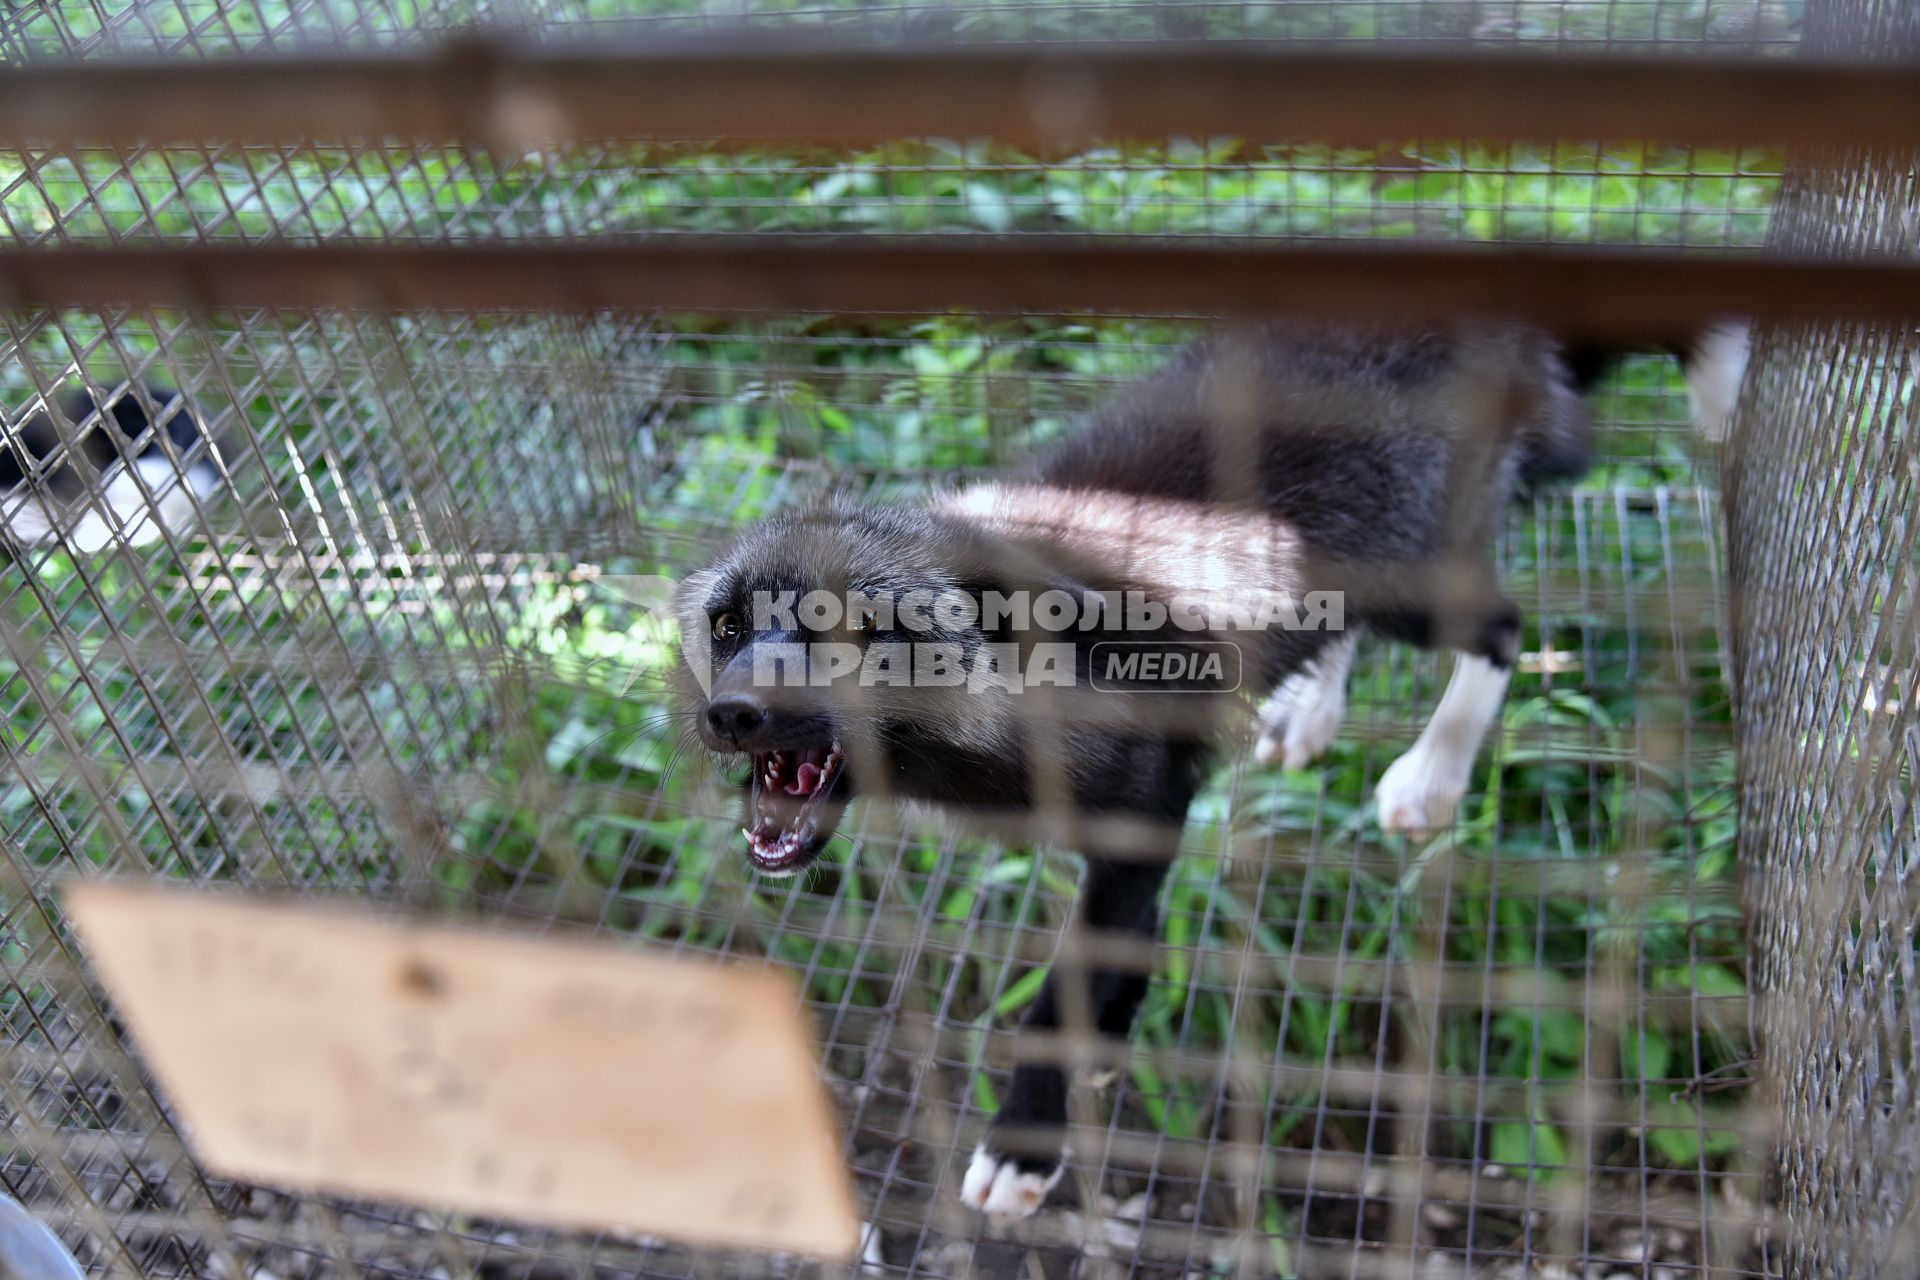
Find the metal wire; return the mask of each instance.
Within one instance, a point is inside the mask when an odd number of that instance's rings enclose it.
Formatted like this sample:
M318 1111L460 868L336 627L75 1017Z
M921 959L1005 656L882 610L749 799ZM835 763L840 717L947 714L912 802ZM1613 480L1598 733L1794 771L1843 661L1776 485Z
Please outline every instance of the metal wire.
M1912 872L1920 845L1912 802L1920 744L1912 675L1920 648L1912 602L1916 570L1910 526L1917 461L1913 409L1917 347L1908 327L1814 326L1766 334L1764 372L1748 394L1753 410L1729 460L1732 564L1740 580L1738 678L1743 848L1752 865L1753 979L1767 1088L1780 1107L1779 1205L1783 1259L1796 1273L1890 1276L1908 1271L1915 1234L1916 1116L1910 1093L1914 1067ZM1809 158L1786 188L1775 242L1845 252L1866 246L1914 248L1911 157L1864 153ZM1832 6L1809 36L1823 47L1909 57L1920 44L1920 29L1905 9L1851 2ZM1813 613L1793 607L1794 598L1823 602Z
M665 777L643 686L630 717L606 719L610 680L540 653L544 632L528 619L621 603L596 591L573 555L479 558L567 522L534 517L449 527L429 489L402 492L349 470L309 515L300 471L273 464L310 411L261 414L262 494L332 536L236 551L216 539L175 559L70 568L56 552L15 590L7 697L40 735L11 744L21 800L12 860L35 902L46 902L53 868L93 850L123 868L423 896L487 918L574 921L683 948L745 950L794 968L815 1011L882 1254L930 1271L978 1233L952 1205L947 1160L980 1120L966 1081L1006 1034L988 1012L1050 951L1050 930L1064 918L1070 866L956 843L949 833L859 832L844 867L792 893L749 883L722 834L732 829L723 796ZM1410 886L1389 892L1386 913L1359 886L1408 883L1403 859L1346 819L1431 690L1431 663L1409 673L1392 652L1355 676L1357 767L1332 783L1237 774L1193 836L1175 893L1174 926L1192 940L1163 949L1159 963L1191 973L1186 1022L1142 1052L1161 1082L1117 1099L1090 1173L1115 1211L1039 1233L1078 1252L1087 1229L1142 1265L1284 1247L1310 1275L1309 1259L1371 1253L1384 1215L1416 1223L1404 1245L1443 1238L1474 1222L1462 1266L1496 1266L1506 1256L1607 1256L1630 1248L1619 1223L1700 1248L1702 1217L1728 1214L1720 1182L1731 1175L1707 1158L1692 1175L1671 1169L1649 1187L1615 1137L1577 1209L1529 1201L1525 1177L1488 1173L1485 1139L1443 1145L1425 1161L1383 1134L1425 1111L1432 1127L1515 1125L1539 1101L1488 1058L1506 1039L1482 1027L1485 1080L1463 1093L1377 1030L1305 1062L1273 1051L1340 992L1367 1021L1393 1026L1434 980L1462 1012L1437 1035L1482 1023L1487 993L1510 977L1561 972L1570 985L1534 991L1531 1016L1678 1018L1691 1042L1712 1019L1641 993L1635 980L1594 995L1589 911L1629 956L1661 936L1685 937L1682 963L1718 965L1738 955L1725 884L1698 886L1679 868L1648 882L1688 896L1677 925L1648 920L1603 878L1627 863L1563 861L1568 853L1609 857L1620 833L1601 819L1568 828L1543 808L1529 830L1481 834L1473 852L1427 854ZM878 421L860 395L815 400L803 374L821 353L846 351L847 336L764 337L759 358L722 359L740 335L678 338L669 365L676 427L643 477L648 523L603 528L589 564L623 557L683 564L714 525L713 492L743 512L799 501L830 481L884 491L921 482L877 461L898 437L823 429L822 411ZM1713 513L1701 490L1660 487L1545 500L1508 551L1542 619L1542 709L1554 686L1612 699L1644 691L1667 662L1665 636L1709 638L1666 678L1688 708L1718 685L1710 590ZM220 1192L200 1212L221 1220L247 1264L299 1274L319 1236L354 1267L423 1275L440 1258L491 1255L493 1229ZM206 1246L175 1176L138 1171L78 1115L8 1184L31 1203L47 1205L49 1160L83 1152L95 1177L159 1181L137 1215L102 1188L108 1220L147 1274L199 1274ZM404 401L405 386L369 373L375 335L317 322L298 359L258 360L281 371L269 405L352 393L302 452L378 453L352 414ZM1261 1132L1289 1133L1269 1153L1273 1202L1298 1217L1273 1235L1232 1210L1233 1143L1155 1137L1155 1111L1218 1107L1214 1091L1243 1079ZM937 423L981 405L1011 449L1030 403L1088 399L1094 387L1059 377L997 377L1019 391L1003 400L976 369L880 393L890 412L924 412ZM439 442L512 441L481 404L511 391L489 344L458 365L447 356L463 328L396 369L438 375ZM105 1089L93 1061L105 1031L20 1029L11 1057L20 1087ZM1594 793L1620 784L1617 732L1581 718L1515 728L1506 748L1567 760ZM659 1248L557 1239L511 1246L527 1273L583 1265L691 1274L697 1263ZM1446 947L1369 953L1361 940L1376 929L1471 916L1510 960L1448 960ZM1724 786L1724 726L1696 725L1692 709L1645 730L1689 735L1682 759L1710 780L1674 790L1664 771L1649 784L1683 815ZM774 424L788 462L711 453L704 423L745 410ZM68 952L42 937L13 973L24 989L79 985ZM591 471L563 450L520 479L520 502ZM287 335L241 327L186 330L194 346L273 348ZM1002 339L1021 358L1085 354L1084 343ZM565 352L549 321L490 339ZM1695 818L1660 834L1673 857L1698 853ZM315 602L299 627L265 613L287 594ZM1145 367L1160 343L1121 346L1114 363ZM1689 1089L1706 1062L1673 1063L1672 1091ZM1193 1010L1226 1002L1210 1033L1192 1030ZM722 395L713 381L746 374L762 388ZM115 1144L151 1143L153 1130L121 1123ZM96 596L142 606L77 615ZM1260 942L1266 927L1294 940L1276 951ZM423 813L403 803L409 789L431 797Z
M735 850L729 793L686 751L661 683L671 636L646 608L604 585L695 565L716 536L834 488L879 501L982 474L1166 358L1193 322L1151 317L1078 325L1039 320L10 313L0 377L10 427L64 385L151 398L150 383L178 387L217 439L231 482L158 545L90 556L18 546L0 574L0 1185L52 1226L101 1275L307 1277L794 1275L798 1263L238 1186L199 1171L86 975L52 887L100 869L398 900L498 925L640 939L688 955L748 956L802 984L870 1230L861 1271L897 1275L1778 1275L1840 1212L1824 1170L1790 1169L1784 1237L1757 1172L1774 1136L1768 1097L1750 1097L1746 949L1733 875L1733 714L1722 676L1732 639L1712 468L1701 469L1663 362L1635 362L1607 389L1601 466L1586 488L1541 495L1502 543L1505 577L1530 617L1520 675L1464 821L1451 836L1411 848L1378 834L1364 810L1437 692L1436 661L1384 645L1362 650L1347 730L1323 769L1284 774L1236 764L1195 805L1130 1066L1113 1092L1076 1095L1072 1189L1042 1215L1005 1233L959 1207L958 1177L1016 1045L1015 1022L1070 919L1076 863L1061 853L961 836L874 808L849 829L847 846L797 886L756 882ZM1099 151L1051 163L961 144L916 143L856 155L710 154L609 144L498 164L476 154L382 145L354 151L236 149L4 155L0 215L17 243L584 236L608 231L1056 227L1212 237L1311 234L1754 246L1768 236L1779 157L1457 145L1216 153L1196 145ZM1744 460L1735 542L1746 734L1779 705L1764 664L1773 653L1865 658L1793 609L1862 563L1844 558L1912 497L1893 424L1867 469L1889 478L1828 524L1789 477L1840 477L1852 455L1818 450L1830 403L1900 417L1898 378L1784 394L1807 420L1780 419ZM1378 4L1011 6L856 11L863 21L938 20L971 37L1283 35L1303 40L1465 31L1492 42L1699 44L1722 20L1706 6ZM25 4L0 18L8 58L370 45L477 17L467 6L343 2ZM1768 990L1795 991L1837 1046L1858 1004L1806 1005L1819 978L1791 962L1805 900L1784 870L1759 885ZM1889 798L1911 773L1801 792L1745 816L1778 832L1826 804L1912 830ZM617 6L489 6L487 17L581 35ZM1798 1075L1783 1136L1813 1142L1831 1121ZM728 6L729 19L836 25L843 10ZM1830 347L1773 351L1764 376L1783 389ZM1901 973L1897 899L1875 903L1885 969ZM1886 534L1875 550L1884 581L1904 582L1911 539ZM705 5L615 20L695 28L722 16ZM1869 669L1892 703L1910 628ZM1848 676L1834 679L1820 720L1852 725ZM1858 1168L1892 1169L1902 1111ZM1735 40L1791 37L1763 5ZM1837 735L1817 758L1824 779L1848 776Z
M948 3L872 0L787 4L748 0L684 0L658 5L635 0L415 0L250 0L238 5L209 0L29 0L8 13L4 29L21 59L181 49L218 53L330 45L365 48L407 43L420 32L475 24L561 38L741 29L826 30L856 40L950 37L989 42L1067 40L1268 39L1323 42L1468 38L1489 44L1619 48L1779 50L1797 43L1797 7L1772 0L1527 0L1205 0L1162 0L1149 4L1094 0L954 0Z

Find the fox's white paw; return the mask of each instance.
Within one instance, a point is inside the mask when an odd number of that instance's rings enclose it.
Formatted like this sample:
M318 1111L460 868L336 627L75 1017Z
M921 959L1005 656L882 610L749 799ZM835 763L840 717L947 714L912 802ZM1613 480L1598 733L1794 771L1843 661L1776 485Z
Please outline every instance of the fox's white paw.
M961 1199L970 1207L996 1217L1022 1218L1032 1215L1061 1178L1064 1166L1054 1165L1050 1172L1029 1172L1018 1169L1011 1158L992 1151L982 1144L974 1153L962 1184Z
M1323 754L1335 739L1345 711L1345 689L1297 676L1289 678L1264 704L1260 714L1261 732L1253 754L1260 765L1280 761L1285 768L1298 770ZM1305 687L1293 688L1297 680Z
M1392 763L1377 785L1375 803L1383 831L1419 836L1438 831L1451 825L1470 781L1473 759L1421 743Z
M1352 642L1344 638L1333 642L1314 661L1286 678L1267 699L1259 711L1260 735L1253 752L1257 763L1268 764L1278 760L1288 769L1302 768L1324 753L1335 739L1346 709L1346 681L1352 660Z

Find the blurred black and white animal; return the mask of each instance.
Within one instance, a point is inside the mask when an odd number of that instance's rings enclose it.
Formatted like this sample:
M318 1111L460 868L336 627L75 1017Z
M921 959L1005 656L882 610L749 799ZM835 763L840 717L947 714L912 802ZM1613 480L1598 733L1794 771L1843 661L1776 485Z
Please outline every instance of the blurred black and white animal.
M219 489L222 474L216 448L191 406L179 393L155 386L140 389L124 384L103 405L85 388L66 388L52 402L0 427L0 532L15 545L63 544L72 552L88 554L119 546L141 547L194 527L202 501Z
M791 876L820 856L856 796L926 803L974 830L1077 849L1088 867L1077 910L1085 930L1151 954L1159 893L1194 795L1221 751L1252 737L1258 759L1303 768L1328 748L1340 728L1358 631L1454 652L1452 677L1423 731L1380 777L1373 804L1386 832L1431 833L1452 823L1521 648L1522 614L1494 580L1494 546L1510 500L1537 485L1576 478L1587 467L1594 427L1584 395L1620 352L1565 349L1546 333L1519 325L1467 323L1428 330L1283 325L1220 333L1112 401L1026 471L897 506L834 500L753 526L678 590L692 714L709 751L747 763L744 836L748 858L763 875ZM992 1214L1031 1214L1061 1176L1069 1085L1058 1058L1020 1053L998 1116L962 1179L964 1202ZM1030 1033L1090 1026L1107 1039L1125 1038L1148 985L1147 967L1095 950L1069 984L1058 967L1025 1016ZM1699 402L1722 413L1739 375L1707 360L1744 358L1744 344L1681 353ZM1195 593L1249 607L1224 626L1216 612L1177 609Z

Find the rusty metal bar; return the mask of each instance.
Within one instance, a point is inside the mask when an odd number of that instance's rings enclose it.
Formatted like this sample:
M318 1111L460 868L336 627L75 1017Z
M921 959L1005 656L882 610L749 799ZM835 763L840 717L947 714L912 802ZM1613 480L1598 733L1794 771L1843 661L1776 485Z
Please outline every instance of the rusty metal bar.
M1467 314L1524 317L1579 335L1647 340L1687 334L1726 314L1787 322L1842 318L1893 322L1920 318L1920 260L1836 260L1607 248L1317 242L1232 246L1038 236L921 238L656 236L616 242L63 247L0 252L0 305L56 307L319 308L418 310L667 310L849 313L965 311L1056 314L1094 312L1215 315L1303 314L1323 317L1431 319Z
M862 143L917 136L987 138L1045 149L1103 138L1214 136L1368 144L1399 137L1649 138L1675 142L1920 146L1920 65L1758 57L1531 54L1466 48L1357 50L1210 44L849 49L794 42L702 43L602 50L524 46L468 38L426 51L345 56L37 65L0 70L0 139L36 145L167 143L217 140L264 143L387 138L457 140L514 150L573 139L629 138Z

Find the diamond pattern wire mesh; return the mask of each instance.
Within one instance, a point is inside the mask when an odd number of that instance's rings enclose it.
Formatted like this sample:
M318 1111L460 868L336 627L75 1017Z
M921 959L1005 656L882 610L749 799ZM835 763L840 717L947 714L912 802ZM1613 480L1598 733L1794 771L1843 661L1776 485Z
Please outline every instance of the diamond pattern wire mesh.
M1780 1109L1779 1210L1784 1259L1804 1274L1892 1276L1912 1271L1916 1162L1913 871L1920 848L1913 798L1920 757L1913 674L1920 666L1913 517L1920 466L1914 415L1917 344L1913 330L1836 325L1767 334L1747 432L1729 461L1729 484L1740 498L1730 532L1740 574L1742 819L1753 913L1755 1032L1770 1047L1763 1084ZM1844 254L1874 251L1910 256L1916 249L1911 156L1825 156L1798 171L1785 195L1775 239L1786 247ZM1900 6L1835 4L1808 37L1825 53L1910 57L1920 45L1916 15Z
M25 58L84 56L111 50L189 49L215 53L328 43L361 48L407 43L420 32L479 26L560 39L723 30L832 31L857 39L958 38L974 41L1267 39L1326 42L1439 39L1545 46L1734 51L1785 49L1795 44L1801 6L1791 0L1161 0L1152 4L1091 0L960 0L942 4L850 0L798 3L791 0L287 0L25 0L0 21L14 56Z
M801 982L846 1132L876 1275L1763 1275L1777 1270L1752 1160L1774 1134L1746 1097L1745 941L1732 878L1732 760L1717 495L1694 458L1670 370L1640 361L1610 389L1602 466L1580 491L1538 497L1502 545L1509 585L1530 614L1521 675L1459 831L1430 846L1383 840L1364 816L1371 787L1438 696L1438 663L1386 645L1363 649L1347 727L1325 768L1285 775L1236 762L1198 805L1174 879L1134 1068L1082 1111L1066 1207L1002 1234L958 1207L957 1174L1004 1077L1015 1015L1056 947L1073 895L1075 860L865 814L836 863L796 887L755 883L735 850L733 800L684 753L660 692L671 637L600 577L688 569L721 530L835 487L891 498L1010 460L1178 346L1179 323L747 319L108 314L9 315L0 387L12 423L70 380L137 397L151 380L184 390L232 461L232 486L207 504L204 535L102 557L29 547L0 572L4 1019L1 1180L104 1274L151 1276L797 1274L799 1264L237 1187L197 1171L75 957L52 891L59 876L98 869L364 894L478 920L584 930L693 953L759 956ZM1745 247L1765 240L1781 163L1772 154L1397 143L1368 152L1119 148L1050 163L928 141L852 156L596 146L502 162L444 149L137 151L7 155L0 215L13 239L579 236L633 230L1005 230L1583 240ZM916 24L922 9L378 3L100 3L19 5L0 19L8 59L393 43L472 20L563 38L625 26ZM1793 13L1763 5L1395 4L952 6L938 20L967 38L1469 35L1481 40L1688 46L1790 42Z

